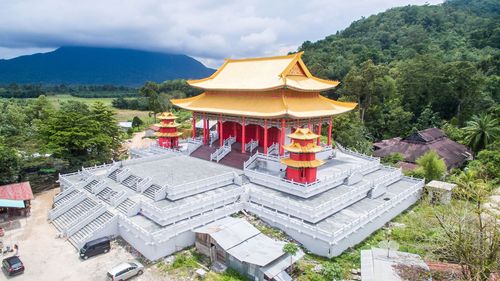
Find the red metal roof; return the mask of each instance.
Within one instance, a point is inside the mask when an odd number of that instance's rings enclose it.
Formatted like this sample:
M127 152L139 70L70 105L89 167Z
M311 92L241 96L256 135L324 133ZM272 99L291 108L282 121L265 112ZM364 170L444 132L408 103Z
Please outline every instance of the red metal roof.
M0 199L17 200L31 200L33 199L33 195L31 187L29 182L20 182L22 183L17 183L0 186Z

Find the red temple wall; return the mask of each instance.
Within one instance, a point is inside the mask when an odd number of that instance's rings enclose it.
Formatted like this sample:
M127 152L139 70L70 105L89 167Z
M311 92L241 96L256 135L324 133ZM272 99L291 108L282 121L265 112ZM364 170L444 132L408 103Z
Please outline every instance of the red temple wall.
M264 127L252 124L251 124L245 126L245 142L249 143L248 142L253 139L257 139L257 133L258 135L259 145L263 147L264 141ZM238 123L230 121L225 121L227 122L223 122L223 139L227 139L230 136L234 136L234 125L236 128L236 141L241 143L242 126ZM275 142L278 143L280 134L280 130L275 127L268 127L268 146Z

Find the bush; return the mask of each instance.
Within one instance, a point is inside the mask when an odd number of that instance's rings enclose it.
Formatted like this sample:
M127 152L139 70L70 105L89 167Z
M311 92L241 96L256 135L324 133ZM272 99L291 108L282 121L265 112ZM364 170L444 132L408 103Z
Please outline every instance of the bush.
M417 173L421 173L425 178L427 182L432 180L436 180L441 179L446 171L446 167L445 163L439 156L435 151L431 150L426 153L417 159L416 162L419 166L416 170Z

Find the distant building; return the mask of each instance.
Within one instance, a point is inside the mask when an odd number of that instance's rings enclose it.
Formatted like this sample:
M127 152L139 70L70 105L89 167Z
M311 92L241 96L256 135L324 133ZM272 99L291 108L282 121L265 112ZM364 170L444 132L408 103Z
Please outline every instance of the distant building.
M414 277L419 276L413 280L431 280L430 275L429 268L419 255L391 250L390 249L388 257L388 249L373 248L370 250L361 250L361 280L366 281L400 281L407 280L406 275Z
M145 136L148 137L154 137L156 136L156 132L160 131L159 130L159 127L155 125L152 125L148 127L145 131Z
M127 131L127 130L132 128L132 122L125 121L123 122L118 122L119 127L124 130Z
M4 221L14 216L25 216L29 215L30 211L30 202L33 198L32 190L29 182L22 182L20 183L16 183L0 186L0 221Z
M253 280L274 280L279 281L292 280L285 270L291 266L290 261L290 256L282 251L284 242L274 240L263 234L257 229L244 219L229 217L220 220L194 230L196 234L196 239L195 244L198 251L210 257L212 262L217 262L226 266L234 269ZM298 260L305 254L300 250L292 258L293 263Z
M374 151L373 155L377 157L385 157L394 153L400 153L404 156L404 160L401 164L401 167L406 170L410 170L416 168L416 160L430 150L434 150L444 160L448 170L463 166L465 162L472 159L471 151L465 146L449 139L444 133L444 132L437 128L430 128L418 132L406 138L402 138L398 137L374 143Z

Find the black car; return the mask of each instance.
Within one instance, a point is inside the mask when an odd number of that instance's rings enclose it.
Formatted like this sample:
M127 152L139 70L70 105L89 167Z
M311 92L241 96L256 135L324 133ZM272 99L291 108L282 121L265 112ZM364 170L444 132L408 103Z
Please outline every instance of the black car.
M110 248L110 239L106 237L104 237L87 242L80 250L80 257L86 260L90 257L100 254L109 252Z
M19 257L15 256L14 256L3 259L2 263L2 267L6 274L10 276L11 276L24 273L25 268Z

